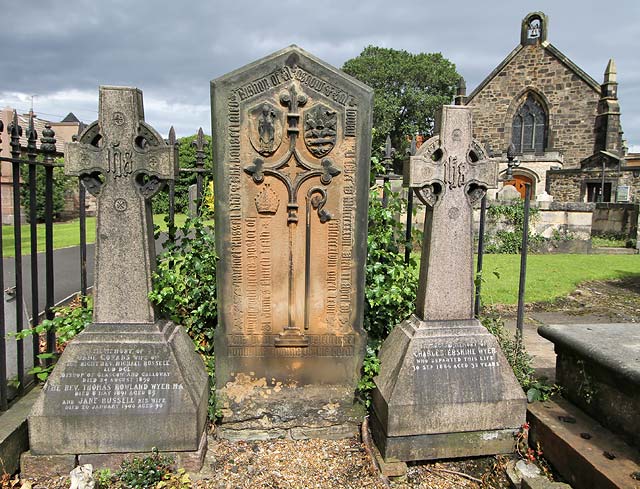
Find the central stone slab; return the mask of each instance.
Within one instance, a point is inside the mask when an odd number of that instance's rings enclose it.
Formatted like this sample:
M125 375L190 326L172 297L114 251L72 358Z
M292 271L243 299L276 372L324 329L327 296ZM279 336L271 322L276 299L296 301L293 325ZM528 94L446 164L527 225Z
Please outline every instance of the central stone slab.
M353 431L356 415L351 409L365 346L365 333L362 329L371 125L371 89L293 45L212 82L212 109L216 171L216 245L219 256L218 275L219 324L215 339L217 388L223 412L222 436L245 438L292 435L292 430L304 425L309 436L334 436Z

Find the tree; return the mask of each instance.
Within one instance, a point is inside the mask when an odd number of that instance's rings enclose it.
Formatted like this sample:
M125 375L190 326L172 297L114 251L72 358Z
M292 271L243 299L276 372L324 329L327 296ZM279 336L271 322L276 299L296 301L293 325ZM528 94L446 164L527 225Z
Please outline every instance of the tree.
M188 192L189 186L196 183L196 173L192 172L180 172L175 182L175 213L186 213L188 209ZM193 144L197 137L197 133L196 135L181 138L178 141L178 155L180 168L195 168L196 164L196 149ZM165 186L164 190L157 195L153 200L153 209L154 213L168 213L169 204L168 191L168 186ZM205 148L205 158L204 169L212 171L211 144L211 136L205 135L204 137L207 144ZM206 190L208 182L211 178L210 174L203 175L203 189Z
M374 89L373 132L373 153L377 154L383 146L387 135L391 136L392 144L398 151L398 156L403 155L411 137L417 133L429 137L432 133L435 114L440 105L451 103L460 77L456 70L455 65L438 53L425 53L413 54L403 50L368 46L356 57L345 62L343 70Z

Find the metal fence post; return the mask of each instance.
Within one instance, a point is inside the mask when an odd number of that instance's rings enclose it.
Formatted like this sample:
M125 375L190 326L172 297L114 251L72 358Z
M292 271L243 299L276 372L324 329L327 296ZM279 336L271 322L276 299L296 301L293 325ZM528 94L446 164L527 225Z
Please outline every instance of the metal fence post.
M54 316L53 308L54 306L54 274L53 251L53 176L54 160L53 156L56 149L55 142L56 144L55 134L50 124L46 124L41 141L41 150L44 156L45 178L45 263L46 285L45 318L52 320ZM47 331L47 352L51 353L55 351L56 345L55 331ZM48 359L47 363L51 364L51 359Z
M412 231L413 197L413 189L407 185L407 211L405 237L406 242L405 249L405 254L404 258L405 264L409 263L412 250ZM412 139L410 148L407 151L407 155L409 156L409 160L404 163L409 165L411 156L415 156L417 149L417 139L415 134Z
M23 294L22 271L22 247L20 193L20 160L21 153L20 138L22 135L22 128L18 123L17 113L14 109L12 124L8 127L11 135L10 146L11 146L12 166L13 214L15 259L14 257L16 316L16 332L22 331L23 327ZM17 374L19 385L18 392L22 393L24 381L24 350L23 339L17 340Z
M524 318L524 300L526 281L526 273L528 246L529 218L530 196L530 184L526 183L525 186L524 212L523 219L523 231L521 251L520 271L518 297L517 322L517 334L519 337L519 345L521 345L523 340Z
M479 318L481 310L481 296L482 276L483 264L484 242L486 211L487 199L486 192L481 201L479 226L478 241L478 249L477 266L476 277L480 278L476 282L474 313L475 318Z
M7 376L6 353L5 334L6 334L4 317L5 313L4 308L4 299L0 303L0 411L4 411L8 409L7 388ZM0 232L0 291L4 291L4 265L3 242L2 235ZM1 119L0 122L0 144L2 141L2 133L4 130L4 125ZM2 214L2 203L1 186L0 189L0 217ZM0 146L0 152L2 151Z
M30 258L31 266L31 289L32 311L32 322L31 326L35 328L39 321L38 273L37 246L37 223L38 219L37 212L37 177L36 173L37 169L36 165L37 149L36 144L38 136L34 126L34 117L31 111L29 118L29 126L27 132L27 152L29 164L28 172L29 194L30 246L31 254ZM39 353L39 339L38 335L32 335L33 349L33 365L37 365L38 361L37 356Z

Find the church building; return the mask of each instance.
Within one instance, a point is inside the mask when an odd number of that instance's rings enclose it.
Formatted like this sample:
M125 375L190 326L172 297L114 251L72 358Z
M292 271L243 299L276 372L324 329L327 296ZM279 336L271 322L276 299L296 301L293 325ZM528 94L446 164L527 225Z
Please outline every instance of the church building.
M514 147L518 165L514 171L514 180L510 182L524 195L525 183L530 185L532 199L566 202L640 202L640 166L635 166L638 155L627 155L622 138L615 63L611 59L606 66L603 82L599 84L547 40L548 18L543 12L532 12L524 18L521 25L520 43L479 85L467 98L463 82L460 86L456 102L471 107L474 121L474 137L483 142L500 164L501 176L507 169L506 151L511 143Z

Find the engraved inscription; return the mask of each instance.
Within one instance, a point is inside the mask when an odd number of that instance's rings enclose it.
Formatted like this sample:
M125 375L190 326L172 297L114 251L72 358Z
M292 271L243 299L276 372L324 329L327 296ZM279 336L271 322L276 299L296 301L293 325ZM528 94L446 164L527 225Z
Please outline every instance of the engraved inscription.
M345 137L356 137L357 119L357 111L354 109L347 109L345 113L345 128L344 133Z
M261 308L260 312L261 330L262 333L269 333L273 330L271 326L272 320L272 296L271 291L273 286L272 282L271 249L272 243L271 239L270 222L268 218L262 217L259 219L260 233L260 287Z
M131 174L133 169L132 166L132 153L129 151L121 151L119 147L121 143L117 142L114 142L109 149L108 154L108 158L106 172L113 174L114 177L125 177Z
M340 222L337 220L333 220L328 223L327 248L327 262L326 285L327 294L326 301L326 322L329 329L334 330L336 326L338 294L338 282L339 256Z
M171 360L167 353L133 346L131 347L105 347L98 351L79 356L73 361L67 363L58 383L48 382L43 389L61 398L61 404L63 411L76 414L113 413L128 411L135 413L146 413L161 412L168 408L173 396L181 395L184 388L182 382L175 382L171 372Z
M430 370L453 369L466 369L495 368L499 366L496 348L482 342L470 342L461 344L450 344L438 345L422 349L414 353L413 371L416 372Z
M243 317L242 290L243 283L242 260L242 251L243 247L242 236L242 217L240 185L241 174L240 155L240 116L239 103L235 94L231 94L228 99L228 139L229 147L228 151L229 171L229 207L228 211L230 223L231 242L231 266L232 274L233 316L232 331L241 331L243 327Z
M245 218L245 259L244 261L246 269L245 276L245 291L247 307L245 322L245 333L252 334L259 332L257 328L260 311L258 296L259 285L258 280L258 259L257 236L257 218Z

